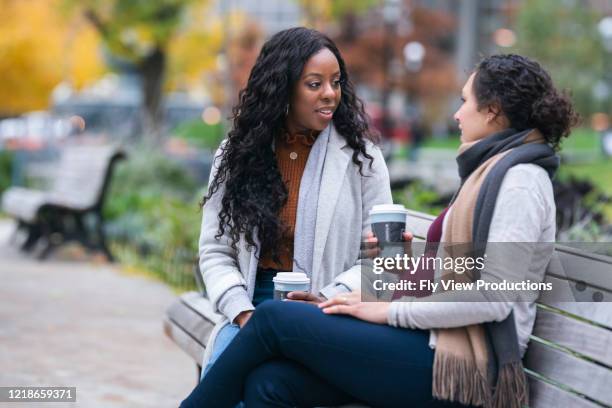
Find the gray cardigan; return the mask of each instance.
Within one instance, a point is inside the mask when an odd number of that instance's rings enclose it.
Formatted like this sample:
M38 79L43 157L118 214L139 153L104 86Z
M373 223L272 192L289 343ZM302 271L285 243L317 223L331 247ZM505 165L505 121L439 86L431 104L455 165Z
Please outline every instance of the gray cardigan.
M365 150L375 159L370 170L368 159L362 157L364 177L359 173L359 169L352 161L353 150L333 127L329 138L320 187L313 253L313 267L311 279L311 291L329 297L335 294L340 286L353 290L360 290L361 280L359 253L362 237L369 229L368 213L373 205L392 203L388 171L380 150L368 141ZM218 215L224 190L222 185L204 206L199 246L200 268L208 296L215 309L223 318L213 331L206 348L205 365L218 330L243 311L253 310L252 301L258 264L255 251L247 251L245 239L238 241L238 252L232 250L227 234L215 240L218 229ZM217 150L210 178L211 182L217 169L220 150Z

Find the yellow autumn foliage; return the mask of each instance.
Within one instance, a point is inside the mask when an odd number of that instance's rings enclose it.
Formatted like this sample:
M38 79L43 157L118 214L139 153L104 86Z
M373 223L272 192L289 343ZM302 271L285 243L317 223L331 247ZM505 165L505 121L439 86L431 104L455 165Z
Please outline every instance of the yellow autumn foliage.
M74 20L70 21L60 13L57 0L0 0L0 79L0 115L13 115L27 111L48 108L52 89L63 80L69 81L75 87L82 87L103 73L103 63L98 53L99 40L96 33L87 25Z
M222 20L211 16L209 2L200 2L192 6L188 18L169 43L168 52L169 57L168 78L165 89L177 89L184 90L203 85L203 74L217 69L217 56L221 49L223 41L223 31Z

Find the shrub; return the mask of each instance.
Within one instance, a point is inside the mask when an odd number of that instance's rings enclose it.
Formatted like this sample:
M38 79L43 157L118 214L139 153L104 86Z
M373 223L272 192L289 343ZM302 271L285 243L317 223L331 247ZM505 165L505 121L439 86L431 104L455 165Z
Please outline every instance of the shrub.
M164 157L160 152L147 148L139 147L132 150L127 161L120 164L111 183L108 200L104 210L107 221L107 229L114 251L122 262L145 268L175 287L183 289L195 287L192 270L197 254L197 242L199 231L201 214L198 203L203 193L181 164Z
M11 181L13 160L13 156L11 152L7 151L0 151L0 195L11 185Z

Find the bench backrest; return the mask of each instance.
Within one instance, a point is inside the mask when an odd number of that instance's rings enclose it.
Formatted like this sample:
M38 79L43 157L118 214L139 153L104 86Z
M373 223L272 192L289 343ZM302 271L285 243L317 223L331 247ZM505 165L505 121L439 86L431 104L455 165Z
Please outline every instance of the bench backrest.
M103 201L104 195L108 186L112 168L116 161L124 157L124 153L115 146L87 146L74 146L66 147L62 153L58 169L54 176L52 191L53 195L63 201L71 207L81 209L88 209L100 206Z
M547 292L543 292L538 300L536 321L524 362L530 383L530 407L586 407L593 408L612 405L612 302L612 258L593 254L567 247L556 246L555 253L546 273L545 281L569 287L580 302L558 302ZM407 229L413 232L416 238L424 239L434 217L411 210L407 219ZM596 302L591 299L602 300Z

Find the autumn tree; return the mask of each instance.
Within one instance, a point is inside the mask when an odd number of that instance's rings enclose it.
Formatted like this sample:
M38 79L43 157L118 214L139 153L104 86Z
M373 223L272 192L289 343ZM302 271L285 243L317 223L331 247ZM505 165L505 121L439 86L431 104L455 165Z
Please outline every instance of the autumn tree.
M409 97L409 103L422 106L423 120L427 123L433 123L447 114L448 96L458 92L452 50L452 37L456 29L455 17L447 12L419 6L417 2L401 0L397 3L398 8L395 22L391 24L384 21L384 2L372 0L351 1L347 0L320 0L308 1L300 1L309 21L321 23L340 48L354 81L366 85L372 89L380 92L382 105L386 104L385 100L392 90L399 90ZM413 40L422 44L426 51L421 68L417 70L409 70L405 67L403 51L405 45Z
M131 64L140 75L143 98L142 119L144 133L156 139L161 136L161 127L163 123L163 89L168 67L169 53L172 41L177 35L186 20L187 12L192 10L190 6L203 4L205 0L158 0L154 1L144 0L65 0L65 4L71 9L75 9L83 15L99 33L106 49L113 57L123 59Z
M31 0L27 1L9 0L0 0L0 79L0 116L11 116L34 110L48 109L52 90L62 81L69 82L73 88L80 89L101 76L105 68L98 52L98 38L94 30L81 19L71 19L58 12L59 0Z

